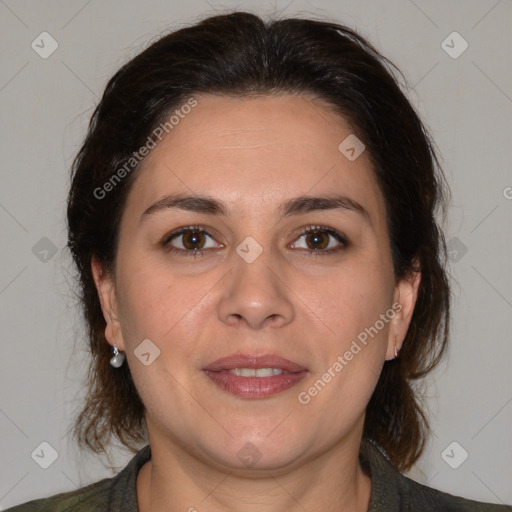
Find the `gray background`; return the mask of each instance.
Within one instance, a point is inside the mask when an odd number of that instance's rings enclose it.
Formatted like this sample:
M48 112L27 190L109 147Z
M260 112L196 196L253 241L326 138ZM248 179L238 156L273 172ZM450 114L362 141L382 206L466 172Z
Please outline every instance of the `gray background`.
M0 67L1 151L0 225L2 240L0 275L0 324L2 330L0 420L0 509L31 499L70 490L110 475L126 464L131 454L116 448L110 461L80 453L67 432L83 395L82 383L87 361L83 330L73 302L71 264L65 249L65 203L70 163L81 142L89 118L109 77L126 61L168 29L181 27L206 15L235 8L265 14L296 15L329 18L356 28L403 70L410 84L409 98L423 116L437 144L453 195L447 231L455 296L452 345L446 361L428 380L426 404L430 412L433 432L426 451L410 475L421 482L453 494L491 502L512 504L512 371L512 271L512 172L512 115L511 0L393 1L332 0L271 2L162 1L0 0ZM45 30L59 43L56 51L44 60L30 45ZM457 58L450 57L441 44L455 30L470 46ZM445 42L458 54L463 42L453 37ZM46 470L39 466L52 462L52 451L41 442L49 443L59 456ZM470 455L462 464L464 450Z

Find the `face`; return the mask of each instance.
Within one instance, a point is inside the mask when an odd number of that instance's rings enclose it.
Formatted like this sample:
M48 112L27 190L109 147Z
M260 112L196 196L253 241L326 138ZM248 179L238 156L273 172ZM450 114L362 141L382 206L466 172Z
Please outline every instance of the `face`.
M415 302L418 281L394 279L384 202L366 153L349 160L338 147L352 132L348 123L314 98L288 95L250 99L202 95L196 105L148 155L129 192L121 222L115 278L104 273L93 259L93 270L107 324L106 339L125 352L134 381L145 407L150 439L183 449L209 464L232 468L247 468L246 454L251 458L251 467L273 469L301 464L346 441L359 442L366 408L385 360L393 358L395 339L398 349L405 336ZM264 376L228 371L228 363L211 366L215 361L234 354L250 356L247 363L232 360L232 367L250 367L255 355L279 356L297 365L281 375ZM175 195L207 197L211 202L191 201L170 204ZM269 359L258 366L283 369L285 362Z

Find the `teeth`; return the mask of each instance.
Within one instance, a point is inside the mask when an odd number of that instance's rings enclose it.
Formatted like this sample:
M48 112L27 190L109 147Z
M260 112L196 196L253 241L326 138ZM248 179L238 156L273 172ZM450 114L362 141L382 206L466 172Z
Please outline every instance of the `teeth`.
M243 377L269 377L286 373L288 373L283 370L278 368L263 368L259 369L245 368L237 368L233 369L230 369L229 372L235 375Z

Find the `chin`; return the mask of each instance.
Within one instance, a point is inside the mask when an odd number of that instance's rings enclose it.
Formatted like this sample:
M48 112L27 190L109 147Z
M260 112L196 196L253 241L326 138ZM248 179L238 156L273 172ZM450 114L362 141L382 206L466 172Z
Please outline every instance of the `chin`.
M249 435L246 431L237 436L232 430L233 438L228 436L225 440L225 447L224 451L219 450L220 443L213 444L211 438L207 439L210 448L203 451L208 453L210 458L222 467L237 471L276 470L288 468L295 462L311 447L311 443L305 443L303 439L294 441L288 432L283 432L279 435L274 433L267 436L271 429L265 431L264 435Z

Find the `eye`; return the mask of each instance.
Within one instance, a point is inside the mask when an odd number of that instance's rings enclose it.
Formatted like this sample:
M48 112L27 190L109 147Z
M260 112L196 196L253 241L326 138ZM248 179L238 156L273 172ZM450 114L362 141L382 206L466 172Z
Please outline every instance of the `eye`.
M215 246L207 246L207 239L213 239L201 226L188 226L186 227L182 227L166 236L162 242L162 244L170 252L195 257L204 255L205 250L208 249L223 248L222 244ZM181 240L177 245L171 244L173 240L182 238Z
M167 251L176 254L195 257L204 255L207 250L224 248L222 244L207 246L207 239L214 240L201 226L187 226L178 229L165 236L161 243L165 247ZM325 226L311 226L300 233L299 240L304 238L305 246L296 246L297 242L290 247L295 248L304 249L313 256L322 255L329 255L344 249L349 245L348 241L345 236L336 230ZM178 244L170 242L181 239Z
M314 255L328 255L348 247L348 241L345 236L336 230L323 226L311 226L300 233L299 240L304 238L304 245L298 248L304 249ZM296 242L293 247L293 248L297 248Z

